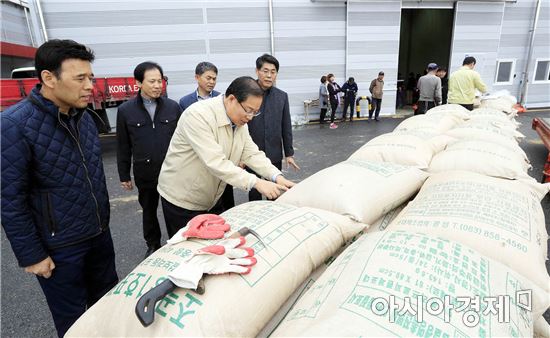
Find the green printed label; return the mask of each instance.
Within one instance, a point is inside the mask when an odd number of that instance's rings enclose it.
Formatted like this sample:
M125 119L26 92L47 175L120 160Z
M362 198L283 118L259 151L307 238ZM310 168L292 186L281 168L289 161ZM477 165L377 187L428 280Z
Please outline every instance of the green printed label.
M523 194L492 185L474 182L453 181L443 183L433 184L423 188L415 200L409 204L405 217L400 224L431 227L438 226L446 228L470 232L493 239L509 242L514 246L514 237L530 241L532 236L531 232L532 220L530 214L532 210L528 197ZM468 221L472 223L482 223L497 227L508 232L511 238L505 238L490 231L486 231L471 225ZM414 216L439 217L448 219L459 218L460 222L455 220L446 222L439 221L415 220ZM518 250L526 249L520 246Z

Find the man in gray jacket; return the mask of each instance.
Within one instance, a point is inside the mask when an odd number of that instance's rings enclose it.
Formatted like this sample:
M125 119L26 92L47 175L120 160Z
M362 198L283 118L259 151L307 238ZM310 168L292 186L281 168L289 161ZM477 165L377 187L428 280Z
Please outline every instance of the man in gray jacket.
M417 87L419 91L419 98L416 109L414 115L423 114L428 110L432 108L437 105L441 105L442 99L441 79L436 74L438 67L438 65L434 63L430 63L427 67L427 74L421 77L418 82Z

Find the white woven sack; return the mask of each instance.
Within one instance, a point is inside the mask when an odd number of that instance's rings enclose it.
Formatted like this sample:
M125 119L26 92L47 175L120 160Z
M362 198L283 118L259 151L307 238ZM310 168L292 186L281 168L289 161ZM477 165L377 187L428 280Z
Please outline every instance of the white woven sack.
M355 160L348 160L325 169L307 178L279 197L276 202L284 203L299 206L307 206L334 212L349 217L354 220L368 224L372 223L386 213L409 199L412 195L416 193L427 177L427 173L415 167L404 166L387 162L374 162Z
M547 235L545 225L544 214L540 203L542 190L548 192L550 184L542 185L536 190L521 182L494 178L473 173L456 171L436 174L429 178L415 198L388 227L388 230L402 230L432 234L470 246L482 254L492 258L508 266L546 290L550 290L550 279L546 271L545 264L547 257Z
M258 334L257 337L269 337L272 333L279 325L293 307L301 298L314 284L327 269L343 251L364 234L367 230L365 229L347 241L332 255L328 258L315 270L312 273L292 294L279 309L275 315L271 319Z
M434 111L443 110L448 110L461 111L465 113L468 113L469 111L468 109L458 104L445 104L437 106L436 106L430 109L429 111L436 112Z
M393 131L413 130L418 129L422 130L427 128L430 129L434 129L441 133L443 133L457 126L463 122L463 120L459 118L452 115L434 115L430 116L426 115L417 115L408 118L402 121Z
M437 116L441 116L450 115L458 118L462 120L468 120L470 117L468 110L461 106L458 106L462 109L459 109L454 107L440 108L443 106L438 106L428 110L425 114L427 116L433 117Z
M533 315L543 312L550 303L548 294L528 280L500 263L481 255L473 249L454 241L450 241L433 236L402 231L387 231L363 236L344 251L297 303L271 337L481 337L529 337L533 335ZM531 298L528 302L521 290L530 290ZM531 305L531 312L518 304ZM510 314L507 318L504 310Z
M536 318L534 324L534 338L550 338L550 325L543 316L539 316L541 317Z
M393 209L381 217L376 221L372 223L366 231L366 233L372 233L385 231L389 225L399 214L406 206L407 202Z
M310 208L299 208L279 203L263 201L242 204L222 214L235 231L245 226L257 231L268 245L265 249L253 236L246 236L247 244L255 249L256 264L249 275L228 274L207 276L205 280L205 293L201 296L190 290L178 288L158 303L153 324L146 328L141 325L134 313L134 308L140 296L162 280L195 250L218 241L194 240L185 241L172 246L165 246L141 263L90 309L71 327L65 337L198 337L228 337L232 336L253 337L258 333L299 285L320 265L365 226L333 213Z
M517 103L517 99L513 96L506 90L502 90L504 91L499 91L487 96L482 97L481 102L481 107L498 109L509 114L512 114L513 116L517 115L517 110L513 106Z
M398 135L408 135L415 136L422 139L422 140L427 141L430 146L434 152L434 154L439 152L443 150L449 143L456 140L456 139L440 132L433 128L422 128L424 129L401 130L392 132L391 134Z
M461 170L473 172L494 177L513 179L528 177L527 171L532 167L525 157L518 151L496 143L488 141L470 140L462 140L452 143L443 151L434 156L430 164L429 173L439 173L456 170Z
M490 138L494 139L495 135L503 137L509 140L518 141L526 137L524 135L513 128L509 128L504 124L497 121L481 120L470 120L446 132L447 135L458 139L485 139Z
M368 142L350 156L349 160L364 160L374 162L388 162L421 168L427 168L434 154L434 147L428 142L417 136L395 133L387 133L374 138Z
M507 114L499 109L487 107L482 107L474 109L468 113L470 117L479 116L489 116L497 118L505 118L508 120L514 120L514 117Z

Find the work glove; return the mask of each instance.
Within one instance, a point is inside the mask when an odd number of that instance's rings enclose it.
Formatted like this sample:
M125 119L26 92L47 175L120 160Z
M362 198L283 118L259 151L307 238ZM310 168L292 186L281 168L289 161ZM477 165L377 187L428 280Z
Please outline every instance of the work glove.
M190 237L204 239L218 239L223 238L226 232L230 230L230 226L221 216L213 214L202 214L192 218L185 227L182 228L166 242L171 245L187 240Z
M256 264L257 260L254 256L254 249L247 247L241 247L246 243L245 237L241 236L237 238L230 238L219 242L218 244L205 247L199 250L187 261L181 265L167 276L173 283L179 287L195 290L203 274L221 274L230 273L247 274L251 271L251 267Z

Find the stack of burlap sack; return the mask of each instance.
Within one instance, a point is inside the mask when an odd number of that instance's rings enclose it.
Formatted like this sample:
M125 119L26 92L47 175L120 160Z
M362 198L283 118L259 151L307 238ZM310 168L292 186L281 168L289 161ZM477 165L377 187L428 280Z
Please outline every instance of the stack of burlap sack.
M68 333L68 337L87 336L310 336L532 336L537 322L537 333L546 331L541 315L550 305L550 281L545 268L547 235L540 201L550 189L549 185L539 184L528 176L529 162L516 141L521 138L513 112L487 106L470 112L457 105L444 105L432 109L426 115L407 118L393 132L374 138L358 150L347 160L318 172L298 184L274 202L253 202L240 205L222 214L234 231L246 226L257 231L268 244L265 248L249 235L246 242L255 249L258 262L249 275L219 275L205 277L205 294L199 295L190 290L177 289L157 304L155 322L145 329L136 318L133 309L140 296L161 281L195 251L217 241L191 240L162 248L139 265L112 290L81 317Z
M506 96L483 101L480 108L469 111L458 105L444 105L431 109L424 115L410 117L397 126L393 132L376 137L355 152L347 162L365 161L407 166L421 169L430 175L414 199L386 216L386 220L370 227L366 234L340 254L300 299L274 332L272 336L471 336L549 336L549 326L541 315L550 305L550 281L545 265L547 258L547 235L541 201L550 189L550 184L540 184L528 175L529 160L518 143L524 136L517 130L519 125L515 120L514 100ZM280 202L322 208L355 217L373 208L384 195L364 201L359 213L353 209L349 197L340 206L330 199L322 199L319 184L333 176L320 177L324 171L336 176L338 164L307 179L281 198ZM348 169L339 175L352 179ZM332 194L335 199L345 195ZM471 302L465 307L462 300Z

